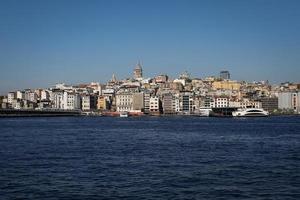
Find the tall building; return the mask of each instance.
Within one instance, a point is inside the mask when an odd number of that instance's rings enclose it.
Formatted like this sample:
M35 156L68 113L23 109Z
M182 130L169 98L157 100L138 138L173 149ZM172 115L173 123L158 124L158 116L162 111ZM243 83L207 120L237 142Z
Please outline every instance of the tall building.
M143 74L142 73L142 67L140 63L139 61L135 67L134 72L134 77L135 79L139 79L142 78Z
M7 98L8 99L7 102L11 104L12 102L15 98L16 94L13 92L9 92Z
M296 111L294 112L299 112L300 110L300 92L280 92L278 95L278 107L281 109L288 109Z
M98 96L94 95L84 94L86 95L82 95L82 99L81 104L82 104L81 106L82 110L95 110L97 107L97 97Z
M118 112L125 112L123 111L130 112L133 108L133 94L128 92L121 92L116 95L116 108Z
M152 96L154 97L150 97L150 101L149 102L150 104L149 109L150 113L155 114L159 114L160 112L161 107L160 104L160 99L156 96Z
M261 105L263 109L269 112L273 112L273 111L278 109L278 98L276 97L265 97L260 99Z
M173 101L174 103L174 99L172 93L166 93L168 94L164 94L162 103L163 109L164 114L173 114L175 113L174 108L173 104L174 105Z
M193 112L193 101L192 94L189 92L184 92L180 94L181 98L181 109L182 113L187 114L189 114Z
M132 106L133 112L142 112L144 109L144 93L140 92L141 93L133 93L133 97Z
M72 92L66 92L66 90L63 94L63 109L69 110L80 109L81 109L81 99L79 94Z
M150 106L150 93L149 92L145 92L144 95L144 113L145 113L149 114Z
M230 75L229 71L221 71L220 74L220 78L223 79L230 79Z

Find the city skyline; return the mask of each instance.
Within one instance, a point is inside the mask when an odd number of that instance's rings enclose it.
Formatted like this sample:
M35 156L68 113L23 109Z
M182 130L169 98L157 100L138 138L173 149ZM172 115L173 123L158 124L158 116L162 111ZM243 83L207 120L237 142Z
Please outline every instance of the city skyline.
M184 71L188 71L194 77L218 76L219 71L229 70L233 79L249 81L268 80L272 83L278 83L287 81L299 82L300 29L299 24L300 15L298 11L300 3L291 0L287 3L283 1L228 1L224 2L220 1L125 1L91 1L87 3L83 1L72 2L72 6L68 1L0 1L1 26L0 37L0 94L4 94L12 90L28 88L37 88L48 87L56 83L63 82L74 84L94 81L105 82L109 80L112 74L116 74L118 79L132 77L132 70L138 59L142 61L145 77L151 77L161 74L166 74L175 78Z

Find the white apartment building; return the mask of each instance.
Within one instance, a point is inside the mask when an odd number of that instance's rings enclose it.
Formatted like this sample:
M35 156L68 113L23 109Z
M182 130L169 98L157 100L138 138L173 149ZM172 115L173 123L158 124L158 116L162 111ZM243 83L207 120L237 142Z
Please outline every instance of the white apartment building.
M15 93L13 92L9 92L7 96L7 103L12 104L12 103L15 98Z
M19 99L25 99L25 95L24 91L17 91L16 94L16 98Z
M65 91L63 95L63 109L70 110L80 109L81 107L81 100L79 94L72 92L67 92Z
M160 109L159 104L159 98L156 96L152 97L150 97L149 104L150 104L149 107L149 111L152 112L157 112L161 111L158 109Z
M132 93L128 93L124 92L125 93L120 93L116 95L116 107L118 112L128 112L132 110L133 110L133 97Z
M64 102L63 97L64 99L64 95L63 91L54 91L56 92L52 92L52 96L51 99L53 103L53 108L58 109L63 109L64 107Z
M219 108L229 107L229 99L226 97L215 97L214 100L214 107Z
M295 111L296 112L300 112L300 92L281 92L279 93L278 94L278 108L281 109L290 109Z

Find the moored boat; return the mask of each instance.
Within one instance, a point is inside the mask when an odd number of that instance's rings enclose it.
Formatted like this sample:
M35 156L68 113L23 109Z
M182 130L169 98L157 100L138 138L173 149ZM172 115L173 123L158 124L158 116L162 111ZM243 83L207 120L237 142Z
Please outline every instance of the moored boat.
M128 112L120 112L120 117L128 117Z
M262 117L269 116L269 112L259 108L249 108L245 109L239 109L236 111L232 112L232 116L237 117Z

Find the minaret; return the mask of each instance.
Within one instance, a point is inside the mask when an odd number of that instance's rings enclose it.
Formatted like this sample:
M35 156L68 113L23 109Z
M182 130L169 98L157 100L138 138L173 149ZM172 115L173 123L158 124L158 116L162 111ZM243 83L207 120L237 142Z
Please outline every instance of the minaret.
M113 74L112 77L111 82L115 82L113 83L117 82L117 80L115 74Z
M142 78L142 67L140 63L140 62L139 60L136 66L135 65L134 74L134 78L137 79Z

